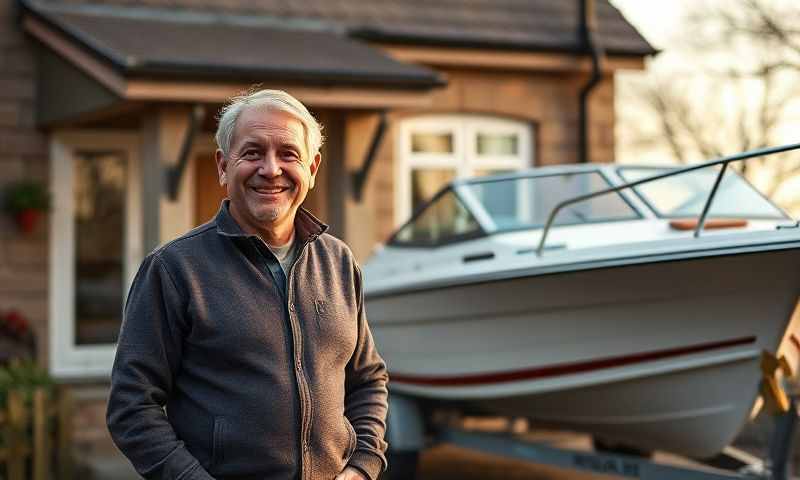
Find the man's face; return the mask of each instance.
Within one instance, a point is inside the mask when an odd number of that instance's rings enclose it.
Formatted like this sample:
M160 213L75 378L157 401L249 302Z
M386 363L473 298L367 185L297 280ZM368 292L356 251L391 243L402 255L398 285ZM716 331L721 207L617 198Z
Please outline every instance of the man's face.
M318 152L310 159L306 147L303 124L296 117L284 112L256 106L242 110L235 126L230 150L227 156L218 150L216 156L220 184L227 188L231 212L244 230L250 233L258 233L265 230L275 232L286 226L293 225L295 213L314 184L315 176L321 159Z

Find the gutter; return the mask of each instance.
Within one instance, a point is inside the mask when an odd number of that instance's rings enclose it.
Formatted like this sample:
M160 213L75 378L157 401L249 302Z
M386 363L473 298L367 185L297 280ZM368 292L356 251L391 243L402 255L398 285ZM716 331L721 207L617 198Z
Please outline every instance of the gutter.
M597 41L597 22L594 0L578 0L580 4L580 38L585 52L591 54L592 70L589 81L581 88L579 98L579 111L578 140L579 144L578 163L589 163L590 159L588 131L589 127L589 121L588 102L590 94L602 79L601 63L605 55L603 48Z

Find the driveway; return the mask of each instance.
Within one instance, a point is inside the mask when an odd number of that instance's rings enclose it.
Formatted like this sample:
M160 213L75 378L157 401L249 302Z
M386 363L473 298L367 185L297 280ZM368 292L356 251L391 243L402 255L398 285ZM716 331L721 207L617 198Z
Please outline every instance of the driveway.
M432 448L426 451L421 458L417 480L595 480L617 480L623 477L593 474L577 473L573 471L502 458L496 456L479 453L451 446L444 445Z

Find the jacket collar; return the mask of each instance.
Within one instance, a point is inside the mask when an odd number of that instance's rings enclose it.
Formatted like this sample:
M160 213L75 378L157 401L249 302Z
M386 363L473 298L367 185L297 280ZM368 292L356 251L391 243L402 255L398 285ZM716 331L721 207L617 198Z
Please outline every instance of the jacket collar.
M301 244L304 244L313 241L319 236L326 231L329 227L301 206L297 211L295 218L295 233L297 241ZM222 202L219 210L215 218L215 222L217 227L217 233L231 237L252 237L256 235L245 233L229 212L229 206L230 200L226 198Z

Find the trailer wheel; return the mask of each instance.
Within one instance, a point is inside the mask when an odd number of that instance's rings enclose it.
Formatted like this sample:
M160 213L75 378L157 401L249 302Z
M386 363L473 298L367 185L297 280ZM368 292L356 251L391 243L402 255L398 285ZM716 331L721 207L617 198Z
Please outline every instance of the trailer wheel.
M406 451L392 452L391 450L386 453L388 466L386 471L379 476L379 480L415 480L419 461L419 451Z

